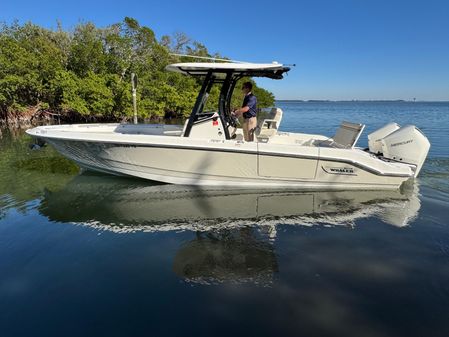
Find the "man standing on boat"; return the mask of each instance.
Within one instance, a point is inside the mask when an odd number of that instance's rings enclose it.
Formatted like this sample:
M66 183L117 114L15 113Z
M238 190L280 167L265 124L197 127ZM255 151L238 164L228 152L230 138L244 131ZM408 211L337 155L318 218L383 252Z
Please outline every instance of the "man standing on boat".
M244 119L243 128L244 137L245 141L254 141L254 132L257 126L257 121L256 117L257 111L257 100L256 96L252 92L252 82L245 82L242 86L242 90L245 95L242 106L241 108L234 110L234 115L238 116L242 115Z

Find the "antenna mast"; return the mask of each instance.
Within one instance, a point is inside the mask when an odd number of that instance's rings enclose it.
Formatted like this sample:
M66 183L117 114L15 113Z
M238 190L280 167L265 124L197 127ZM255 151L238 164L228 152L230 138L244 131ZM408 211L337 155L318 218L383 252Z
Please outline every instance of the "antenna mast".
M252 63L250 62L241 61L235 60L226 59L210 57L200 56L190 55L184 54L170 53L170 55L182 57L188 57L198 59L205 59L214 61L222 61L232 63Z

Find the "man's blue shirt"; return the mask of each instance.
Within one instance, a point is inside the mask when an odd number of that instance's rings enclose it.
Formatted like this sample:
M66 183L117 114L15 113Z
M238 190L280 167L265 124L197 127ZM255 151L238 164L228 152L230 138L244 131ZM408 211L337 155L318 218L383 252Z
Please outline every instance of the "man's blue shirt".
M247 95L244 98L243 102L242 107L248 106L249 110L247 112L243 113L243 117L247 119L247 118L256 117L257 111L257 100L256 96L251 93Z

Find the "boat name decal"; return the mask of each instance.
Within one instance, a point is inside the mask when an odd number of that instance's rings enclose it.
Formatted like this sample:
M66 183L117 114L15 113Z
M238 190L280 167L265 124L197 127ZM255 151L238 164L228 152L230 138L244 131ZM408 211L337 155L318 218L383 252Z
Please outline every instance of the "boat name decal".
M116 144L112 146L114 147L130 148L135 148L139 147L137 145L129 144ZM106 147L111 147L111 145L108 144Z
M322 165L322 169L327 173L332 174L352 175L356 175L355 171L353 168L349 167L323 167Z

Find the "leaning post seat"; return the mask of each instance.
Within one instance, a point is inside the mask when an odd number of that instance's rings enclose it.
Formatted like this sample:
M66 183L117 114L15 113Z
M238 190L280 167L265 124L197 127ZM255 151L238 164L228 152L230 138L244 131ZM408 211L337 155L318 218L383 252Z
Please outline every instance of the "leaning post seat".
M337 147L345 148L350 149L354 148L355 145L364 129L365 125L363 124L354 123L343 121L340 126L335 135L332 139L332 143Z
M323 140L312 139L302 144L307 146L330 147L346 149L353 149L361 134L366 125L360 124L343 121L340 126L335 135L331 138Z
M259 121L256 131L256 137L262 140L266 140L276 134L280 125L282 119L283 111L279 108L272 108L270 112L266 118Z

